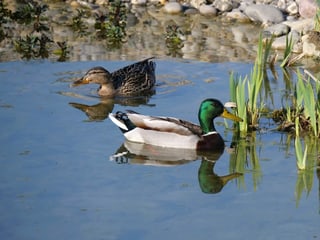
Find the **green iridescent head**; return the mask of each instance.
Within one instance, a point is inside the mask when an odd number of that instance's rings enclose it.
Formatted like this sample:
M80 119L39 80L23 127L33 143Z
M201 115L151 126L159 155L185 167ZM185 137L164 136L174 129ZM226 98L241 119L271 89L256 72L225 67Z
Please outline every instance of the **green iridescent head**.
M235 121L239 122L243 120L242 119L229 112L219 100L215 99L205 99L201 104L199 109L198 116L200 124L201 127L204 133L208 133L214 131L215 131L214 123L213 121L215 118L220 116Z

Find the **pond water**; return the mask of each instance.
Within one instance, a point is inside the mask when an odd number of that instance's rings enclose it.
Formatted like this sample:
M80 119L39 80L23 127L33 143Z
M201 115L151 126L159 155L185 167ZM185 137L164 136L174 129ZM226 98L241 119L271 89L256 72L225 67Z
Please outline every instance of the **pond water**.
M216 119L217 129L226 141L227 147L216 162L203 160L193 152L173 151L126 143L120 131L107 118L108 112L129 109L147 114L173 116L196 122L199 104L204 99L210 97L218 98L223 102L229 101L229 72L233 71L242 75L250 73L252 65L243 63L208 63L193 61L156 60L157 64L156 74L158 83L155 94L147 99L120 99L105 101L95 95L96 86L70 87L71 82L93 66L102 65L112 71L131 63L127 61L53 63L48 61L14 62L0 63L0 122L1 126L0 145L0 239L203 239L316 239L320 237L320 205L319 172L314 168L302 173L297 171L294 144L287 135L272 130L276 127L271 120L264 119L261 123L263 130L258 132L236 151L232 148L233 130L227 128L223 119ZM281 72L278 68L279 79L270 77L269 86L266 92L268 107L279 107L285 87ZM120 154L129 150L130 154Z

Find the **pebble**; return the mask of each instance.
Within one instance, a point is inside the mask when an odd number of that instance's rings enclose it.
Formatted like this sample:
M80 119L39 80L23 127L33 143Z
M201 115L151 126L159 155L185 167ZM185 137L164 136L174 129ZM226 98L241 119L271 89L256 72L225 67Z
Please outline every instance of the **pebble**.
M200 5L199 10L200 14L206 16L216 16L217 14L217 10L213 5L209 5L204 4Z
M176 14L181 13L183 8L182 7L180 3L176 2L169 2L165 3L164 7L164 11L167 13L172 14Z
M317 0L298 0L299 9L299 13L301 17L306 18L310 18L315 16L318 7L316 1Z
M221 0L219 1L215 1L213 5L214 5L214 7L218 9L221 12L225 12L230 11L234 8L235 8L240 4L236 4L236 2L234 2L234 4L232 0Z
M250 20L248 16L246 15L241 11L237 9L236 9L229 12L225 13L225 17L229 20L236 20L238 22L249 22Z
M307 56L314 56L318 58L320 57L320 33L315 31L311 31L310 33L302 37L303 45L303 53Z
M252 4L247 7L244 12L252 21L256 22L260 22L264 24L275 23L279 23L285 20L283 14L280 9L277 8L271 5L259 4Z
M315 17L318 7L317 0L128 0L133 5L146 5L150 4L154 5L161 4L164 12L170 15L183 13L186 15L191 15L200 14L207 17L219 17L223 20L225 19L229 21L262 23L261 29L266 37L273 34L276 38L273 44L273 48L280 49L284 48L286 39L286 35L292 36L296 44L294 48L298 51L303 51L307 55L320 56L320 44L310 40L315 39L320 43L320 37L315 37L314 33L309 34L315 29ZM69 3L75 7L82 5L89 5L92 9L94 7L90 0L70 0ZM93 3L107 2L107 0L97 0Z
M277 38L276 38L273 43L273 48L276 49L285 49L286 45L286 40L287 36L282 36ZM291 37L292 39L292 40L294 44L298 42L300 40L300 36L298 32L294 31L290 31L290 33L288 35L289 40ZM296 51L298 51L297 49Z
M280 23L278 24L272 25L264 29L264 33L271 36L272 35L276 36L276 37L285 35L290 31L290 27L289 26L282 23Z

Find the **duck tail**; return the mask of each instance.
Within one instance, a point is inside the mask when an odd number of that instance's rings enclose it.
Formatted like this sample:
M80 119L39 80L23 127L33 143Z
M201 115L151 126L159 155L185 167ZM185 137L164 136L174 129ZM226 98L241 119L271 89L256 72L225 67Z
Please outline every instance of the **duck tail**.
M109 115L109 119L117 126L118 126L123 133L127 132L133 129L135 126L129 119L126 113L119 111L115 113L110 113Z

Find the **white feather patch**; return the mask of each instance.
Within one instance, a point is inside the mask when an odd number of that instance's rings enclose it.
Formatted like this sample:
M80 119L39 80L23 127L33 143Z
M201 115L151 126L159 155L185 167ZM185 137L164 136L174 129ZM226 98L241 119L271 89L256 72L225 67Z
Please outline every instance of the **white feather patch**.
M160 119L161 117L157 117L157 118L149 116L138 114L130 114L132 113L128 114L128 117L132 123L137 126L141 128L152 129L154 129L163 132L174 132L178 134L185 135L193 135L193 133L187 128L181 125L168 121L165 118L167 117L163 117L165 119ZM170 118L175 120L179 121L179 119L174 118Z
M115 118L114 114L110 113L109 112L109 116L108 114L110 120L116 125L120 128L125 130L128 131L128 129L126 125L122 122L120 121L116 118Z
M133 142L150 144L152 145L171 148L191 149L195 149L199 140L200 140L198 136L196 135L191 135L187 136L169 132L162 132L154 130L148 130L140 128L136 128L124 134L124 135L126 139Z

